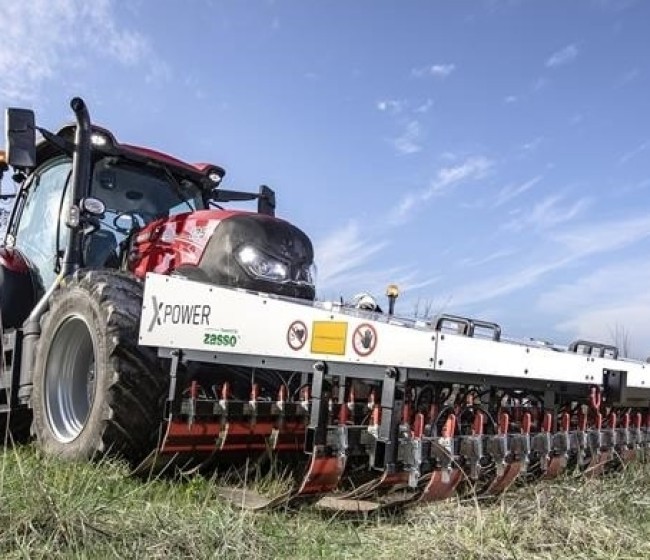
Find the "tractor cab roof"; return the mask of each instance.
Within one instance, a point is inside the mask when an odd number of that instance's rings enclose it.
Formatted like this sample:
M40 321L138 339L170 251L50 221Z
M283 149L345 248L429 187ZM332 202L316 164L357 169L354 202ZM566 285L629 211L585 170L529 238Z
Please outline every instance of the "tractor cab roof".
M164 153L148 148L119 143L110 131L101 127L92 125L92 137L93 151L96 156L113 156L122 157L133 162L164 166L177 177L191 179L207 190L211 190L218 186L225 174L225 170L221 167L213 164L203 163L190 164ZM64 148L44 139L37 144L37 166L55 156L65 152ZM76 125L69 124L64 126L56 134L72 147Z

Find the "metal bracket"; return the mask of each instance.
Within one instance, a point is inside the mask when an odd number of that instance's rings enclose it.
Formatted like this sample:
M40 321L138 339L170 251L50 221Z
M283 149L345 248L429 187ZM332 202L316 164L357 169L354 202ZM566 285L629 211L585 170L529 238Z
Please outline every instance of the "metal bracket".
M168 397L165 409L165 417L170 420L172 416L180 413L181 409L182 384L178 380L178 370L183 357L183 351L179 349L175 349L170 352L171 359L170 366L170 381Z
M306 453L311 454L317 447L325 445L327 440L328 406L327 400L323 398L323 385L324 377L327 372L327 366L325 362L318 362L313 365L313 370L311 392L311 402L310 421L305 434L305 444L304 448Z
M374 452L371 462L372 467L379 469L384 468L388 471L393 471L397 455L397 432L400 421L400 410L396 410L395 401L397 385L399 378L399 372L397 368L389 367L386 370L382 384L381 407L381 418Z

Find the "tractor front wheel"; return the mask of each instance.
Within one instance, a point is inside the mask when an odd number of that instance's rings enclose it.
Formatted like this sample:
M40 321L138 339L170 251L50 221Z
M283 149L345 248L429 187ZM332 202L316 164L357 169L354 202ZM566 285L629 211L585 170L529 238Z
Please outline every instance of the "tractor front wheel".
M154 352L138 345L139 320L142 304L142 286L137 280L123 273L106 271L80 271L65 281L52 297L49 309L43 317L34 370L32 399L33 417L32 430L40 447L48 454L72 460L82 460L105 455L118 456L136 464L156 446L167 390L167 378L160 369Z

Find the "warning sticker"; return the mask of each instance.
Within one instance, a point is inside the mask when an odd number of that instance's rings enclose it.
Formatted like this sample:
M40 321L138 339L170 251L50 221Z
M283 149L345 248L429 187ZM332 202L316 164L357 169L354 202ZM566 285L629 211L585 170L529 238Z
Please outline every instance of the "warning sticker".
M348 324L344 322L314 321L312 327L311 352L323 354L341 355L345 355L347 331Z
M304 322L300 321L294 321L289 327L287 334L287 342L290 348L297 351L304 347L308 336L308 331Z
M377 334L374 326L368 323L363 323L356 327L352 336L352 345L356 354L362 357L365 357L371 354L375 350L377 342Z

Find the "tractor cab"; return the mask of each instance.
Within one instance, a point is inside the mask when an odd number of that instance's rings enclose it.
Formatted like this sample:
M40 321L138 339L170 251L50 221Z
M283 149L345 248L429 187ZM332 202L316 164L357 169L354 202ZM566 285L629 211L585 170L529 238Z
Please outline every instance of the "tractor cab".
M132 234L153 221L184 213L205 209L209 203L209 196L197 180L175 176L169 168L131 159L119 154L108 155L93 145L90 179L86 194L79 205L80 215L73 208L72 167L72 154L44 139L36 148L35 169L19 168L17 178L21 182L5 237L5 250L20 253L32 271L37 295L42 295L53 283L61 269L70 223L83 220L79 268L120 268L122 253ZM57 137L65 140L68 130L64 129Z

